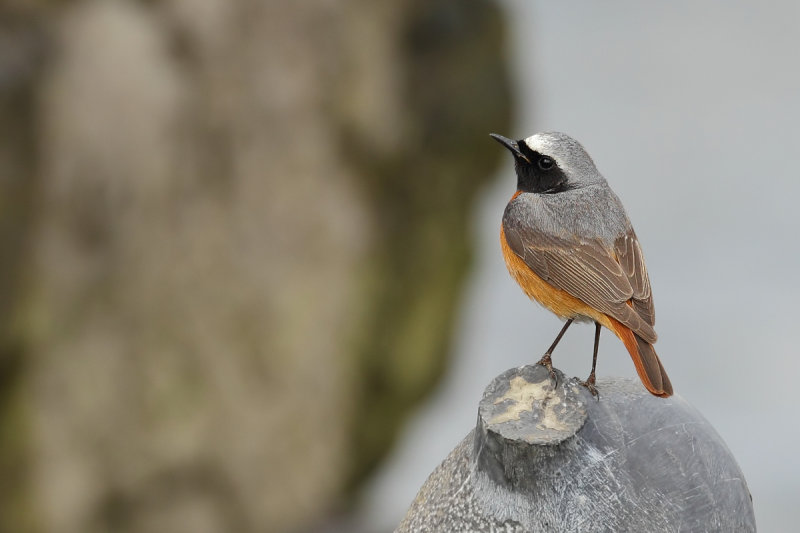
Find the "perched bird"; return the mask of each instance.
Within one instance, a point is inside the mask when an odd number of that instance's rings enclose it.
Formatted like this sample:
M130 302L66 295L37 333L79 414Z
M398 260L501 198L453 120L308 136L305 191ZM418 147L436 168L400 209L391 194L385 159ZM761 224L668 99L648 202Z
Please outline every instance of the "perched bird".
M513 153L517 178L517 189L504 211L500 237L502 250L508 270L527 295L567 322L539 363L547 367L553 376L551 354L573 321L593 321L596 326L591 374L583 384L596 396L595 373L601 325L611 330L624 344L645 387L656 396L667 397L674 393L670 381L653 347L657 337L654 327L655 317L651 288L640 244L622 205L583 147L576 141L563 133L545 132L517 141L495 134L490 135Z

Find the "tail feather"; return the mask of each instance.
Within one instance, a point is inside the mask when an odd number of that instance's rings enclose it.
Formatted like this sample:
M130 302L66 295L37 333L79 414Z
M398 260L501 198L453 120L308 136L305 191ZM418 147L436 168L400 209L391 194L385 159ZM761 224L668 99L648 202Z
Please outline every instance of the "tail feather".
M622 324L616 323L613 331L623 342L633 361L639 376L643 384L652 394L662 397L670 397L673 393L672 385L656 353L653 346L644 340Z

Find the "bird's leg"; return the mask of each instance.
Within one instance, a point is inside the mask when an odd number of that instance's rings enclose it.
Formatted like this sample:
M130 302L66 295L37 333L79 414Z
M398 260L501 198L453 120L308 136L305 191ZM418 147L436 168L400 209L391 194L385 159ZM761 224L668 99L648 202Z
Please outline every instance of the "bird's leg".
M595 327L596 327L594 344L593 359L591 372L586 381L582 383L589 391L593 396L598 396L598 392L595 385L596 380L595 373L601 328L599 323L595 322Z
M557 377L554 370L553 370L551 357L552 353L574 319L568 319L555 339L552 344L542 357L537 364L541 365L548 369L552 379L556 380L556 387L557 385Z

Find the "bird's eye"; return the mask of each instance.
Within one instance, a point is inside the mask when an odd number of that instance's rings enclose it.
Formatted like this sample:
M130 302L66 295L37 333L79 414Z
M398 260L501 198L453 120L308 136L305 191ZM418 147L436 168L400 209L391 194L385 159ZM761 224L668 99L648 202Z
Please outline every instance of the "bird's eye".
M551 158L544 156L545 157L541 157L538 161L538 165L540 169L545 170L545 171L550 169L554 166L554 162Z

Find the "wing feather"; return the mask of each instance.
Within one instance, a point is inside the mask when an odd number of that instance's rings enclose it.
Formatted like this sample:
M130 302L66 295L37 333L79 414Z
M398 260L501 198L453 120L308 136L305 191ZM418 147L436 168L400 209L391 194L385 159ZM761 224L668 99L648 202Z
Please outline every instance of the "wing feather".
M616 240L615 251L617 258L633 289L632 305L637 312L650 326L655 325L655 311L649 278L640 244L632 228L628 233Z
M504 229L510 248L540 277L555 287L565 291L598 310L614 318L628 327L647 342L654 343L658 337L653 329L654 315L650 286L640 247L632 230L618 239L611 251L598 241L569 242L561 238L546 234L534 228L517 224L508 225L504 221Z

